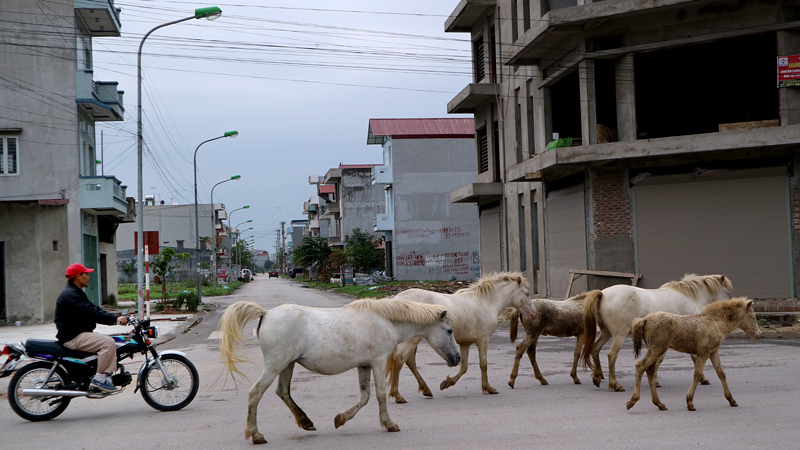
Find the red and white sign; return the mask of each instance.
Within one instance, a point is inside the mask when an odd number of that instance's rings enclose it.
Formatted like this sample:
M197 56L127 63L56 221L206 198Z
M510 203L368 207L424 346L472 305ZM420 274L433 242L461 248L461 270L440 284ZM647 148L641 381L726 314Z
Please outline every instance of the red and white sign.
M800 55L790 55L788 56L780 56L777 58L778 82L778 88L793 87L800 87Z

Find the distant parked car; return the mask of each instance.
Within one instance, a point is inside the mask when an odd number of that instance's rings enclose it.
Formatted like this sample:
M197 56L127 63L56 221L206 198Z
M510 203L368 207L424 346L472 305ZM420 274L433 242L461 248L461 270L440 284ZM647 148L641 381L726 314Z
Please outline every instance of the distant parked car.
M270 269L269 272L269 278L275 277L279 277L279 273L278 270L274 269Z

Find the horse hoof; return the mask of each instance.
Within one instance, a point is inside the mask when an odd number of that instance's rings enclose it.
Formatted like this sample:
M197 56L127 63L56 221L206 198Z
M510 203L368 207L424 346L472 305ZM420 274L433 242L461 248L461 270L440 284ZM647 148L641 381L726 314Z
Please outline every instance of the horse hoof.
M513 390L515 382L514 380L513 380L509 380L508 383L508 384Z
M392 432L399 432L400 430L399 428L396 424L394 425L387 427L387 431Z
M631 401L628 401L626 405L626 409L629 410L635 405L635 402Z
M700 384L703 385L710 385L710 381L707 379L703 379L705 380L701 380Z
M263 435L254 435L253 438L253 444L266 444L267 442Z
M621 385L620 387L619 385L612 389L612 390L616 392L625 392L625 390Z
M422 390L422 392L423 396L428 397L433 397L433 395L430 389L426 388Z
M599 388L601 384L601 379L593 378L593 384L597 387Z
M309 424L305 425L301 428L307 431L316 431L316 429L314 425L312 424Z
M494 395L494 394L498 394L498 391L492 387L488 387L490 388L484 390L484 393Z
M540 384L544 386L548 385L548 383L545 379L541 379L540 382Z
M336 429L337 429L345 423L346 423L346 419L345 419L343 414L340 413L335 416L334 424Z
M731 407L738 407L737 401L736 403L734 400L732 400L729 402Z
M440 386L440 390L444 390L451 386L450 385L448 382L448 380L444 380L446 381L441 382Z
M581 384L582 384L580 380L576 378L574 380L574 384L580 385Z
M666 411L668 409L665 405L661 404L659 405L657 405L659 409L659 410ZM693 407L689 410L694 410Z
M689 406L686 408L690 411L696 411L696 410L693 406Z
M404 404L408 402L403 398L405 397L400 396L396 396L395 399L396 403L400 404Z

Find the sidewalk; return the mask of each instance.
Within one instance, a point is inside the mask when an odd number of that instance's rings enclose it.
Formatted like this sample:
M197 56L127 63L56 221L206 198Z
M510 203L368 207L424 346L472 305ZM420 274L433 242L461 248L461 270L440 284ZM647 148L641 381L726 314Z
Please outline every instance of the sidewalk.
M166 343L196 323L202 320L209 311L200 310L195 313L187 312L183 314L151 314L151 324L159 329L160 337L153 341L157 344ZM56 332L56 327L54 323L36 325L8 326L0 326L0 343L15 342L23 342L28 339L50 339L55 340ZM110 326L98 324L94 331L101 334L127 333L132 330L132 326L124 326L120 325ZM135 308L130 311L135 315Z

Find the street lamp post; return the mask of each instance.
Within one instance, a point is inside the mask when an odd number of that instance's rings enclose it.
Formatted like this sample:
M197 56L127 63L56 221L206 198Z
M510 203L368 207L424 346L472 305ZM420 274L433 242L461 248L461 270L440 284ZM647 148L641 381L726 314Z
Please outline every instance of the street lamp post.
M228 217L228 223L230 236L229 237L229 278L232 274L233 270L233 264L232 243L233 238L232 233L233 227L231 227L232 214L237 211L250 208L250 205L244 205L243 207L232 210Z
M216 233L214 232L216 223L215 218L215 214L216 210L214 209L213 194L215 188L220 184L231 181L240 179L242 177L239 175L235 175L227 179L217 183L213 186L211 190L210 199L212 207L212 212L211 216L212 220L212 239L214 242L212 245L211 260L214 291L216 291L217 287L216 252L216 242L213 238L215 237Z
M237 233L237 249L239 250L238 255L238 264L240 267L241 263L241 253L242 249L238 249L238 241L242 240L241 235L241 231L238 231L240 225L253 222L253 220L252 219L240 223L236 225ZM254 230L253 229L253 227L250 227L245 230L242 231ZM233 257L233 254L231 249L231 257Z
M222 15L221 9L217 7L197 8L193 16L165 23L155 27L146 33L140 43L137 55L137 193L139 205L136 218L138 235L137 240L137 300L138 316L141 321L143 316L144 259L144 227L143 223L144 215L143 170L143 133L142 110L142 82L141 59L143 45L148 36L158 29L193 19L205 18L212 21Z
M197 187L197 178L196 157L198 149L204 144L216 140L229 137L234 138L238 136L238 131L228 131L222 135L202 142L198 145L194 153L193 160L194 182L194 203L195 215L196 247L195 251L196 261L196 274L198 303L202 305L201 282L201 271L200 248L199 225L198 200Z

